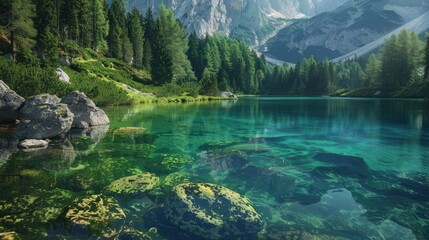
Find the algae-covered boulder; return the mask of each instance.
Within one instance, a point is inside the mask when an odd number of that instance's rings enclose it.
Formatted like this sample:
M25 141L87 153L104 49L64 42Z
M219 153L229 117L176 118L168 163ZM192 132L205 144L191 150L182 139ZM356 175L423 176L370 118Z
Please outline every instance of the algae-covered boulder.
M167 193L171 191L175 186L180 184L182 183L186 183L190 181L190 176L187 175L182 173L176 172L171 174L170 174L162 181L161 188L163 191Z
M106 231L111 228L121 227L126 216L124 212L115 199L101 195L92 195L82 199L79 201L71 205L65 214L65 220L68 227L74 230L80 230L87 231L91 234L96 233L100 233Z
M53 105L40 105L29 107L23 116L16 130L17 136L21 139L43 139L55 137L64 135L71 128L74 116L73 114L65 104L57 104Z
M19 116L19 110L25 100L24 98L20 96L8 87L4 82L0 80L0 124L3 123L10 123L8 122L14 123L17 118L18 120Z
M113 131L113 132L115 135L128 134L139 134L147 132L147 130L146 128L138 127L121 127L123 128L118 128Z
M158 170L166 172L171 172L179 170L183 165L187 163L191 160L190 156L186 155L176 154L161 154L159 157L160 169Z
M115 239L122 240L151 240L152 238L143 232L137 230L133 228L127 228L123 230L122 230Z
M94 102L83 93L79 92L73 92L65 96L60 102L66 104L74 114L73 127L78 128L87 128L93 126L106 125L110 122L108 117L103 110L97 107Z
M23 239L15 232L3 232L1 233L0 234L0 239L5 240L16 240Z
M224 187L213 184L205 183L183 183L175 187L166 201L165 208L165 214L167 219L173 224L183 230L202 238L220 239L230 237L235 237L254 234L258 232L263 228L263 224L261 216L256 212L251 203L247 198L235 192Z
M159 183L159 177L153 174L149 173L144 173L136 175L125 177L119 179L113 182L105 189L108 194L124 196L130 197L137 196L141 194L146 193L154 189Z

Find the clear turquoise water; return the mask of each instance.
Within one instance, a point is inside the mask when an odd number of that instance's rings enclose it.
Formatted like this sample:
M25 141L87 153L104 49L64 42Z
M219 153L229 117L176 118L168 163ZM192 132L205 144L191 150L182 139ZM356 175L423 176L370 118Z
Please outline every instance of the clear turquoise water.
M73 201L93 193L99 193L111 182L119 178L143 172L151 172L163 179L171 173L179 172L189 176L191 181L213 183L225 186L248 197L266 222L265 231L259 235L263 239L305 239L311 235L334 239L427 239L429 235L429 102L421 100L397 100L310 98L280 98L250 97L234 101L192 104L144 105L130 108L122 107L105 109L111 120L109 129L97 129L92 132L74 132L61 142L53 142L48 149L35 152L18 151L13 148L14 140L7 132L0 135L3 150L0 154L0 231L15 231L27 238L75 238L77 233L64 228L60 216ZM159 212L152 210L161 207L164 199L161 193L157 198L151 197L120 203L130 216L126 223L143 232L155 226L162 238L169 239L187 238L187 234L169 230L154 219ZM206 151L239 151L247 156L248 164L229 162L214 163L204 158ZM114 130L122 127L143 127L149 130L144 134L117 135ZM170 155L186 160L167 167L159 162L165 157Z

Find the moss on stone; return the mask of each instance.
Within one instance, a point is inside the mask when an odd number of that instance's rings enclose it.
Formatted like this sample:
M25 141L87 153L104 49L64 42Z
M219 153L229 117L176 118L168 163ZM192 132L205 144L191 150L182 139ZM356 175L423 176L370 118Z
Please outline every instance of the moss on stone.
M186 183L190 181L190 177L188 175L177 172L174 173L170 174L162 181L162 182L161 186L162 190L166 193L170 192L175 186L180 184L182 183Z
M73 228L88 230L90 234L96 233L100 233L108 230L113 225L117 222L122 222L118 225L122 225L123 220L126 216L124 212L115 199L101 195L93 195L86 197L75 203L70 206L66 213L64 217L66 221L68 227Z
M108 186L106 187L105 191L109 194L125 196L130 197L137 196L141 194L146 193L152 190L159 185L159 177L153 174L149 173L144 173L136 175L125 177L119 179L113 182Z
M171 195L166 202L166 216L173 224L186 231L200 237L205 237L209 236L215 239L259 233L263 226L262 218L254 209L249 199L227 188L217 185L205 183L184 183L176 186L173 190Z

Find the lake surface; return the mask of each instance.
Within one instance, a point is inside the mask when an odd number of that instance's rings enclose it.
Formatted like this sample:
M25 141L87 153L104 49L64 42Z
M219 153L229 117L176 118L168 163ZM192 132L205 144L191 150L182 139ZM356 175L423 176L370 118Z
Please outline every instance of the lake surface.
M111 182L120 178L149 171L161 178L161 187L153 193L125 201L117 200L127 216L124 224L144 232L152 232L155 239L194 239L188 234L156 219L162 212L163 201L171 188L162 183L167 176L179 176L187 181L212 183L224 186L249 198L257 212L261 214L265 222L265 230L259 234L259 239L312 239L313 235L325 239L427 239L429 235L429 102L421 100L335 99L327 98L281 98L249 97L234 101L188 104L148 105L105 109L111 120L110 128L98 128L88 132L71 131L66 140L52 142L49 148L34 152L23 152L15 148L16 139L3 130L0 139L0 232L14 231L26 238L71 239L103 236L103 229L95 233L68 228L63 219L64 213L73 202L89 195L102 193ZM126 133L117 130L123 127L145 127L147 132L133 131ZM149 228L158 228L156 234Z

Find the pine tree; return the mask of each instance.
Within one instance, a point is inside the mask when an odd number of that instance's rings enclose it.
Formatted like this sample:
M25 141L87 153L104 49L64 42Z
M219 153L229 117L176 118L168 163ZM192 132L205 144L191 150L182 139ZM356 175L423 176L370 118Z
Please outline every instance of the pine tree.
M162 29L166 46L168 50L171 54L173 63L173 72L175 79L179 82L187 81L195 79L191 64L188 59L186 53L188 49L188 44L185 31L182 25L179 21L175 19L172 10L167 9L165 5L161 4L160 9L157 20L158 29ZM153 50L153 54L155 53Z
M111 56L119 59L123 59L123 55L124 51L122 48L124 44L125 28L125 13L126 15L124 3L122 0L113 0L110 7L108 15L109 17L109 31L108 40L109 52Z
M128 24L129 28L129 37L131 41L133 52L133 62L136 67L140 68L142 67L143 59L144 36L143 32L143 28L141 20L141 17L138 10L134 8L129 18Z
M427 32L426 34L426 38L425 55L425 67L424 78L427 79L429 78L429 35Z
M57 2L49 0L36 0L36 25L38 33L37 38L37 50L42 59L47 63L54 63L58 61L59 55L58 45L59 45L58 18L58 7Z
M121 46L122 52L122 59L125 63L130 64L132 63L134 54L133 51L133 47L131 42L127 34L127 31L125 31L123 36L122 37L122 48Z
M218 84L216 78L216 73L214 72L209 68L205 68L203 73L201 81L202 87L200 91L201 94L205 95L209 95L214 96L217 94L218 88L217 89Z
M203 40L199 39L195 33L191 33L189 37L189 48L187 52L187 56L190 62L191 62L192 68L194 71L197 79L200 79L204 70L205 64L204 55L204 51L205 45Z
M364 86L367 87L373 86L378 84L379 82L380 70L380 62L377 58L375 54L371 54L369 57L367 65L366 63L365 72L366 76Z
M92 0L92 10L91 14L92 24L91 28L92 34L92 49L98 52L105 53L108 49L106 39L108 35L109 31L108 8L107 2L104 0Z
M144 33L144 48L143 53L144 51L143 58L143 66L146 70L151 71L152 59L153 42L156 38L156 23L153 17L152 11L151 8L148 8L145 18L143 19Z
M157 53L152 56L151 69L152 76L152 80L156 85L160 85L173 82L174 77L173 68L173 60L171 51L168 47L168 43L166 33L163 28L163 25L157 20L155 31L156 29L156 34L152 41L152 49L153 53Z
M24 41L24 39L28 40L36 36L37 32L33 24L33 20L32 20L35 16L35 6L31 0L2 0L0 7L0 21L5 28L6 31L9 32L10 46L10 51L12 55L12 58L15 58L15 50L18 45L18 48L24 48L27 41Z

